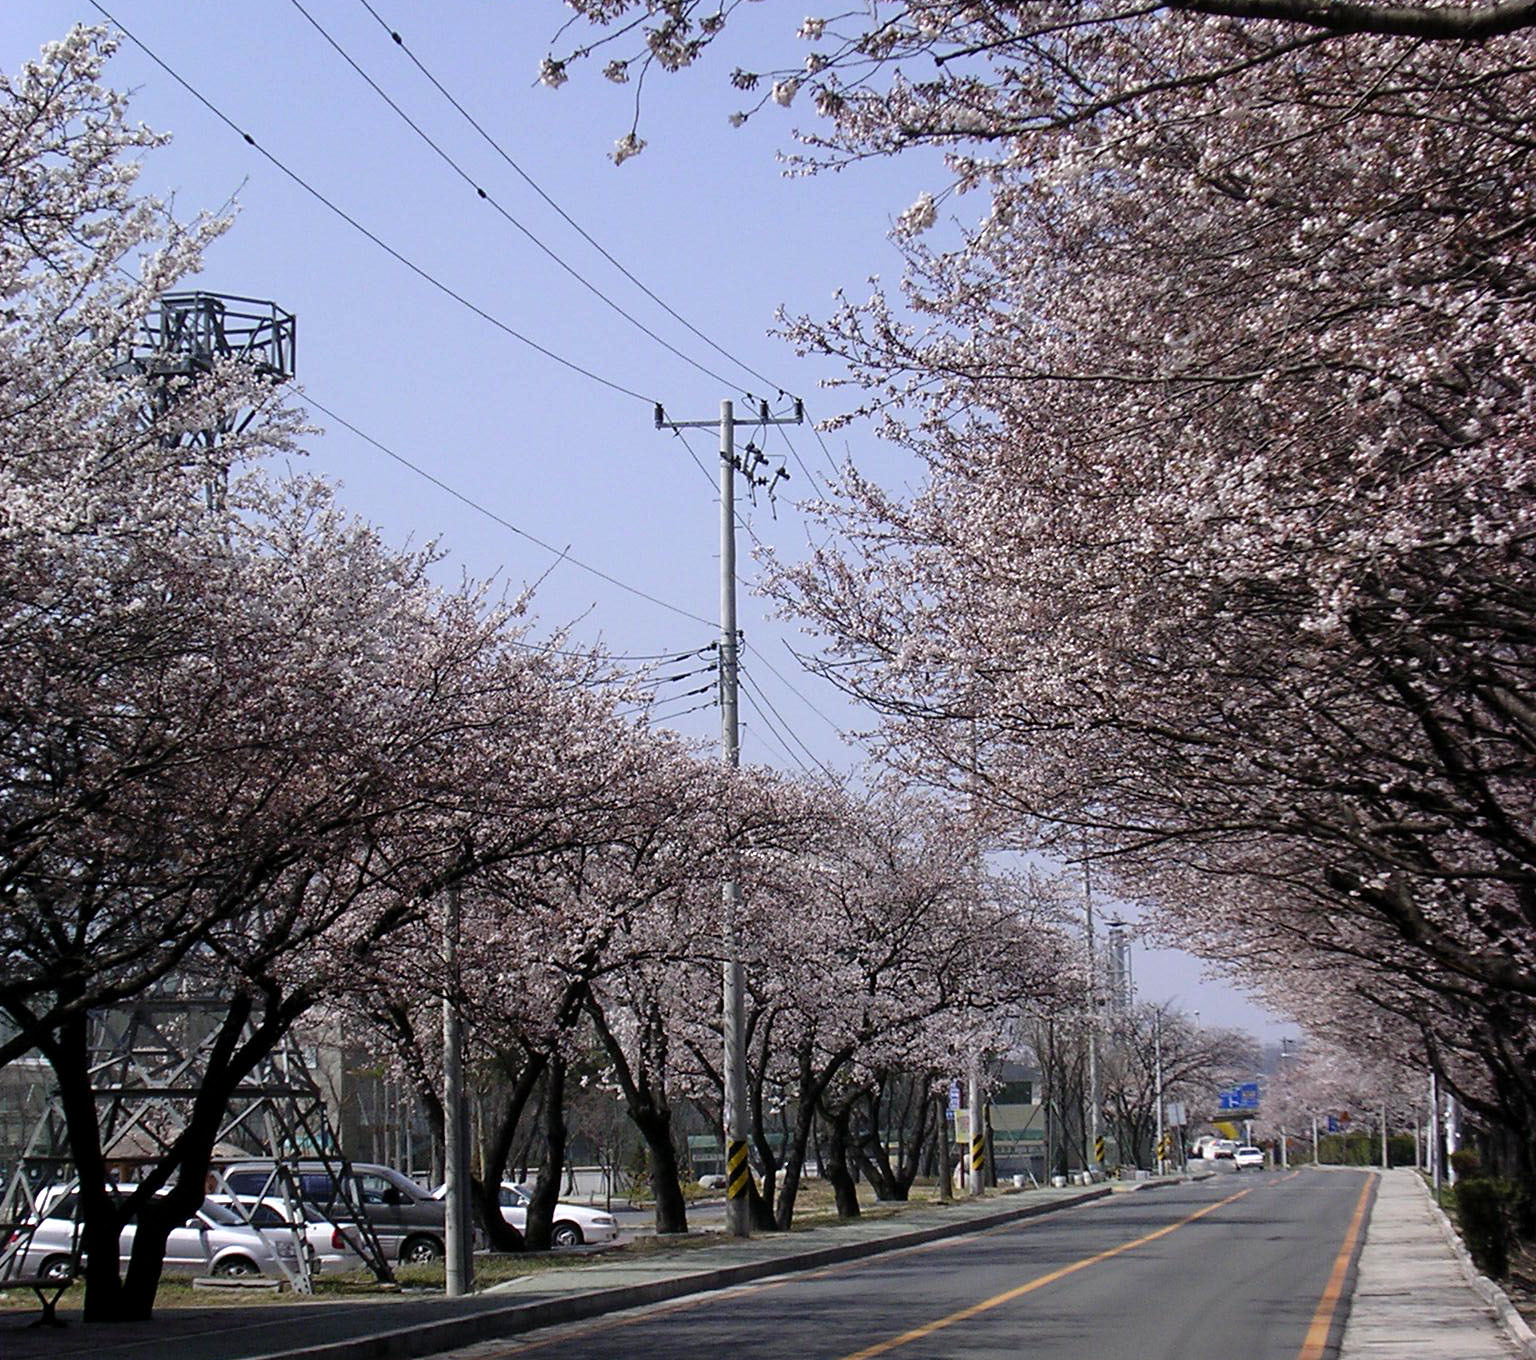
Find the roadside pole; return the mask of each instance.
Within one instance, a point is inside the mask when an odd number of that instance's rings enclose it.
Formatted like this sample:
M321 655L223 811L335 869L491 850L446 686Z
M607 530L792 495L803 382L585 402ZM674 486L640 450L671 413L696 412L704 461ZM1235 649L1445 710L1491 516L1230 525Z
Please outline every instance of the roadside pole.
M1429 1079L1429 1115L1427 1131L1429 1145L1428 1152L1436 1203L1440 1202L1442 1175L1442 1159L1441 1155L1438 1116L1439 1096L1437 1074L1432 1070Z
M1087 975L1088 1035L1087 1053L1088 1077L1088 1118L1086 1122L1087 1146L1084 1160L1095 1177L1102 1169L1103 1145L1100 1132L1101 1104L1098 1064L1098 1019L1093 907L1085 836L1083 868Z
M671 421L659 404L654 411L656 429L715 428L719 430L720 589L719 690L722 762L733 769L739 765L738 693L739 643L736 600L735 478L739 471L750 485L770 488L789 473L781 466L769 476L758 476L758 469L769 464L769 459L749 442L745 461L737 457L734 440L736 422L732 400L721 400L718 422ZM738 926L740 889L733 874L722 882L722 929L725 957L722 970L723 1112L727 1186L726 1228L731 1236L743 1238L750 1236L750 1196L752 1183L747 1144L748 1114L745 1038L745 990ZM793 418L769 417L767 402L761 402L752 425L802 424L803 404L796 399Z
M985 1137L982 1113L981 1083L978 1064L973 1060L968 1079L969 1142L961 1154L967 1158L970 1192L974 1198L983 1195L985 1191L984 1165L985 1161Z
M1163 1078L1161 1039L1161 1006L1154 1013L1155 1074L1156 1142L1156 1172L1160 1177L1165 1171L1164 1138Z
M454 885L447 887L444 897L443 951L445 982L443 1012L444 1068L443 1072L445 1203L445 1294L450 1297L463 1296L471 1286L471 1261L465 1247L469 1220L464 1140L462 1062L462 1024L458 1006L459 977L458 952L460 917L458 887Z

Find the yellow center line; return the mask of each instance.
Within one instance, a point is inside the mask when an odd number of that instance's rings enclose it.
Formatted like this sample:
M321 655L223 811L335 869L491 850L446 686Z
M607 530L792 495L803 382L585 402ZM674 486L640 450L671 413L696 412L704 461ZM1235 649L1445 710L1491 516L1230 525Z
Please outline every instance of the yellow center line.
M1201 1209L1181 1220L1097 1254L1071 1263L943 1317L845 1356L841 1360L867 1360L970 1319L1085 1269L1162 1238L1199 1219L1248 1195L1255 1187L1250 1187Z
M1328 1281L1308 1329L1298 1360L1321 1360L1338 1305L1348 1265L1360 1232L1373 1183L1371 1178L1367 1176L1341 1247L1336 1257Z

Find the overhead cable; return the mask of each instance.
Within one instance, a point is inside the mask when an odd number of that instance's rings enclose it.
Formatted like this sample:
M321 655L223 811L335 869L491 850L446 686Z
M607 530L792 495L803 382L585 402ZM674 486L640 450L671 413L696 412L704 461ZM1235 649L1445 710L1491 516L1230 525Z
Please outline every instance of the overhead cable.
M266 148L174 69L141 39L119 21L97 0L88 0L92 7L118 29L175 82L287 178L377 247L438 291L515 340L563 367L620 394L654 406L654 399L602 375L532 339L477 304L396 249L315 187Z
M291 4L347 64L456 175L500 216L569 276L642 333L673 355L714 381L726 387L735 386L727 378L692 358L642 322L585 277L535 234L487 191L384 90L310 13L299 0L290 0Z
M611 574L578 559L523 529L394 450L327 407L307 393L300 393L303 400L374 448L505 529L568 562L572 565L628 593L689 620L711 628L718 627L717 623L654 595Z
M418 58L399 33L384 20L367 0L359 0L362 5L423 76L466 121L497 155L565 222L625 278L666 313L702 342L755 378L785 396L785 388L726 349L684 317L633 273L585 229L522 168Z

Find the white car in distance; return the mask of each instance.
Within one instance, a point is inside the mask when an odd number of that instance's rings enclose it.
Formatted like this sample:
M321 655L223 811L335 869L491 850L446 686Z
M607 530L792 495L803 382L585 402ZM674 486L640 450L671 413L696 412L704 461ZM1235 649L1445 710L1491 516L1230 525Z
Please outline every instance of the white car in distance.
M1234 1153L1235 1168L1240 1171L1246 1168L1262 1170L1265 1165L1265 1155L1262 1149L1250 1145L1238 1146Z
M612 1215L596 1209L561 1201L556 1204L551 1233L552 1246L569 1247L590 1243L604 1243L614 1240L618 1234L617 1222ZM520 1232L525 1232L529 1194L523 1187L504 1181L500 1187L498 1202L503 1219Z

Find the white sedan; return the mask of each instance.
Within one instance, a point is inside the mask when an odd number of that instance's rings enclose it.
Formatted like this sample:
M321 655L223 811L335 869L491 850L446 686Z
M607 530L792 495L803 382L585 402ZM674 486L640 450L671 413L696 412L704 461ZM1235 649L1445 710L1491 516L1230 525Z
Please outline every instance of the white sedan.
M334 1274L363 1268L364 1263L353 1240L339 1227L325 1218L313 1205L299 1204L291 1211L280 1196L257 1197L253 1196L211 1196L274 1242L297 1236L303 1239L310 1257L311 1268L318 1273Z
M1265 1165L1265 1155L1262 1149L1252 1146L1238 1146L1233 1155L1236 1169L1252 1168L1262 1170Z
M586 1243L602 1243L614 1240L618 1234L617 1223L613 1216L600 1210L561 1201L556 1205L551 1234L552 1245L559 1247L577 1246ZM527 1207L530 1197L526 1190L512 1183L502 1182L498 1199L501 1213L506 1222L521 1232L526 1230Z

